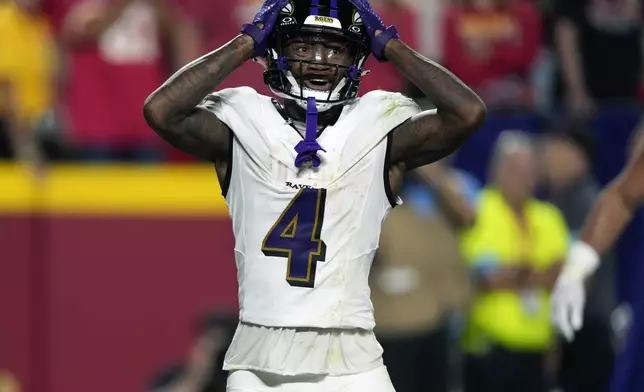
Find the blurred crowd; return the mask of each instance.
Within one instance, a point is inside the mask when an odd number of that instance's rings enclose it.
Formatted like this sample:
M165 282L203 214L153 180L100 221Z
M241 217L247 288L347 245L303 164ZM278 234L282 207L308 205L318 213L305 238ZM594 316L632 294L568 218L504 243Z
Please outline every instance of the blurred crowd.
M189 159L164 145L145 123L141 114L142 101L173 71L200 55L221 45L238 33L240 25L250 19L260 3L256 0L214 2L210 0L1 0L0 8L0 157L93 161L128 161L151 162ZM498 111L533 111L548 117L563 108L570 114L579 117L592 116L606 101L629 105L641 98L641 39L642 3L638 0L373 0L387 23L395 24L406 42L423 54L442 63L481 95L490 109ZM414 87L408 85L391 66L372 59L367 66L374 75L363 78L362 93L378 88L413 94ZM259 66L249 62L226 80L222 87L249 85L267 94Z
M414 354L425 357L432 351L436 356L433 363L448 363L449 343L445 330L454 334L452 352L459 356L460 383L464 391L548 391L559 387L564 391L606 391L611 378L614 355L610 316L614 308L613 274L603 270L589 302L585 333L571 344L559 344L550 325L548 294L556 279L572 233L580 227L598 192L598 187L590 174L592 146L585 134L573 129L563 131L549 132L537 139L532 135L517 131L505 131L497 139L489 165L488 183L479 188L467 175L441 163L420 169L405 188L407 205L392 213L392 219L385 224L382 253L386 262L376 267L374 292L386 294L374 297L378 332L396 337L396 344L401 344L400 336L408 325L401 324L402 312L427 314L427 298L432 298L438 311L432 312L433 318L418 323L403 337ZM443 368L431 366L438 371L400 368L394 350L387 351L385 345L385 359L395 381L401 379L402 385L414 379L416 384L397 389L401 391L445 391L454 386L445 376L451 374ZM421 294L421 290L430 290L414 310L405 296ZM388 237L409 228L410 222L416 222L412 231L419 238L398 234L394 244ZM434 335L434 342L419 353L420 341ZM388 321L396 326L383 331L381 319ZM538 182L543 193L537 197ZM612 265L609 260L604 267L609 270ZM397 248L406 253L393 253ZM442 380L437 386L427 385Z
M394 211L386 222L371 279L378 333L391 377L398 392L463 390L467 392L542 392L559 388L565 392L604 392L610 382L617 345L610 318L616 308L614 256L608 255L591 288L584 329L572 344L559 341L549 323L548 296L571 241L579 230L601 187L593 177L597 143L586 124L607 107L637 108L644 97L642 55L642 0L373 0L386 23L396 24L403 40L423 54L443 64L482 96L491 113L530 113L543 120L538 133L508 130L496 137L483 184L480 177L454 167L450 159L413 171L404 182L402 196L405 204ZM176 69L231 39L256 11L259 1L169 0L0 0L0 158L39 161L114 162L124 161L146 163L188 161L192 159L166 146L146 125L142 115L142 101ZM215 317L205 321L188 364L156 376L151 389L173 391L224 390L212 380L213 358L219 358L229 338L230 324ZM361 94L374 89L398 90L418 99L420 106L431 107L391 66L371 59L367 67L373 74L364 78ZM259 66L250 62L227 79L221 87L247 85L267 94ZM211 330L219 331L213 344Z

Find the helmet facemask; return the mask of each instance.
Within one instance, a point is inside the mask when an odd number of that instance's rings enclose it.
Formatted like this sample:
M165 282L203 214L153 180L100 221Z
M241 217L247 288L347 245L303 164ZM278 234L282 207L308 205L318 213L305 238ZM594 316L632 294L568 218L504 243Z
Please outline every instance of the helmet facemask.
M275 42L269 49L267 55L266 71L264 75L265 81L276 95L286 99L292 99L302 107L306 107L308 97L315 97L318 110L323 111L356 98L360 84L361 77L369 72L362 69L370 52L364 43L349 39L339 30L321 27L309 27L305 26L296 30L277 31L274 38Z

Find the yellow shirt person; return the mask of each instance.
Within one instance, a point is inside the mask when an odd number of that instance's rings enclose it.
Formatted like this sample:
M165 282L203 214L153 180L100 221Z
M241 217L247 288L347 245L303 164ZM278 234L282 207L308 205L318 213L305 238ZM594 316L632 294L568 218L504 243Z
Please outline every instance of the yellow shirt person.
M472 270L476 273L485 273L485 268L492 271L496 268L511 267L545 270L563 260L567 251L569 236L563 216L553 205L533 199L528 200L524 209L524 226L520 224L515 214L499 192L493 188L487 188L482 192L477 211L477 221L474 227L464 233L462 237L462 250ZM533 287L522 291L506 290L498 290L478 293L475 298L469 316L469 320L464 342L466 350L471 353L483 352L489 345L498 345L514 351L529 351L539 352L547 350L553 341L553 331L550 324L549 293L543 288Z
M51 108L53 100L52 84L55 67L54 47L49 25L44 15L33 14L21 8L12 0L0 1L0 84L8 85L11 95L12 107L21 123L30 127L39 121L47 110Z

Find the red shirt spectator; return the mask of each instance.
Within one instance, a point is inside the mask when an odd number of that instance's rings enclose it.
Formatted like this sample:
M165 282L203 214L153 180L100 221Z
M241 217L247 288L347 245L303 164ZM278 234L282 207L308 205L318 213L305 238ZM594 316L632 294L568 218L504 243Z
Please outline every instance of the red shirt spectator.
M164 33L167 27L172 27L172 33L165 36L177 40L185 37L182 33L183 24L179 22L178 13L163 1L136 0L45 0L47 8L67 52L69 70L62 100L69 119L71 142L81 148L134 148L146 145L156 145L162 141L147 125L141 113L144 99L164 81L168 73L164 51ZM183 48L173 54L182 53L185 58L176 60L184 63L198 54L190 48L190 43L183 39Z
M251 0L219 1L215 3L211 0L184 0L191 15L196 21L204 40L203 53L215 50L232 39L240 33L242 25L251 21L261 6L261 1ZM263 81L263 68L252 61L248 61L229 76L218 86L217 90L234 87L247 86L254 88L261 94L270 95L270 91Z
M214 4L212 0L181 0L187 11L195 22L202 37L203 46L199 51L204 54L218 48L239 34L243 24L251 21L262 3L254 0L221 1ZM263 68L252 61L248 61L232 73L218 86L216 90L233 87L246 86L252 87L262 94L267 95L273 95L263 81ZM167 156L171 161L194 161L194 158L176 149L169 149Z
M485 1L473 0L464 5L450 5L446 10L443 35L444 65L470 86L479 92L489 104L510 105L519 104L527 105L531 101L528 81L527 77L542 42L541 18L535 6L527 0L509 0Z

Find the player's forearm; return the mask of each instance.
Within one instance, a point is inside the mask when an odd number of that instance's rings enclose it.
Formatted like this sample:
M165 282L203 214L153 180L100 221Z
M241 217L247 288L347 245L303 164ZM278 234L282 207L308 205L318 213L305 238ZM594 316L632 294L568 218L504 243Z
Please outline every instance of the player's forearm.
M184 117L190 114L199 103L210 93L231 73L252 56L254 44L253 39L246 35L240 35L220 48L195 60L182 68L173 75L160 87L148 97L145 103L146 118L152 118L157 122L168 123L179 121Z
M635 150L628 164L616 179L607 186L596 203L583 229L579 240L574 242L571 247L570 252L561 274L575 279L588 277L598 268L600 261L600 256L609 250L632 218L636 209L644 198L644 182L641 177L644 173L644 152L640 143L636 143Z
M404 76L418 87L436 107L440 116L450 116L464 123L471 124L478 127L485 113L485 106L481 99L468 87L454 75L442 66L428 59L411 49L401 41L395 39L388 42L385 51L386 57Z
M608 186L595 205L583 229L579 240L572 243L569 253L561 273L562 279L583 280L591 276L596 270L600 263L600 256L611 248L630 220L636 207L635 203L627 201L620 189L621 177Z
M603 254L609 250L632 218L637 205L625 199L619 189L619 180L609 186L604 192L596 204L581 234L581 240L592 247L599 255Z

